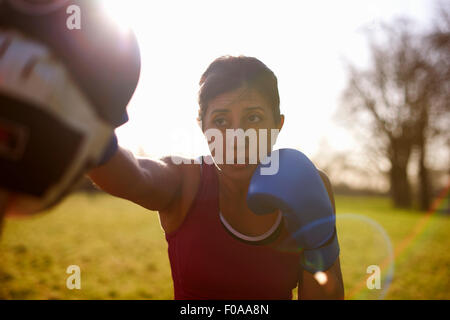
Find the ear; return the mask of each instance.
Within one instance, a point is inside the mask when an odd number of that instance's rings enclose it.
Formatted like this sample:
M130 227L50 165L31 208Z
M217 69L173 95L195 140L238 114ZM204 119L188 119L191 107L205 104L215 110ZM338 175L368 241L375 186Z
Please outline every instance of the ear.
M277 131L278 129L278 133L280 133L282 128L284 124L284 119L285 119L283 114L280 115L280 120L277 126L276 127ZM274 141L271 142L271 147L272 149L274 145L275 145L278 138L278 134Z
M283 114L281 114L280 117L280 121L277 127L277 128L280 132L284 124L284 120L285 118Z
M278 133L280 133L282 128L283 128L284 122L284 116L282 113L280 116L280 121L278 125L277 124ZM272 143L272 147L274 146L278 139L278 134L277 137L276 137L274 142Z

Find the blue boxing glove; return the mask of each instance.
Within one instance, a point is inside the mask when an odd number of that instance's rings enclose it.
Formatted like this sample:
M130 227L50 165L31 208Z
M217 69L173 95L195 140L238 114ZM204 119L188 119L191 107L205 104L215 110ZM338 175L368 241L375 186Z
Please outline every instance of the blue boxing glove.
M259 165L252 178L248 189L247 200L248 207L256 214L267 214L278 210L282 212L286 227L298 248L303 250L300 263L303 268L312 273L328 270L339 256L339 245L336 232L333 207L319 173L312 162L302 152L292 149L281 149L274 151L279 153L278 161L279 161L278 172L272 175L264 175L261 169L270 165ZM272 161L278 159L272 156Z
M112 157L117 151L119 146L118 145L118 141L117 136L113 130L110 140L108 144L104 150L102 155L98 162L94 165L96 166L100 166L106 164ZM123 124L129 121L128 113L125 111L122 116L121 123L122 124Z

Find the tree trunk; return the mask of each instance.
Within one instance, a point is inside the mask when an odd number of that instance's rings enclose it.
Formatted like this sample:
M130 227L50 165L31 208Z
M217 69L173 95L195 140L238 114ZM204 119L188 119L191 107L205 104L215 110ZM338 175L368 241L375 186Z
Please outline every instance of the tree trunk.
M402 167L397 164L393 164L391 168L390 174L391 190L391 196L395 207L400 208L410 208L412 203L410 186L407 174L406 168Z
M407 170L410 154L411 147L407 142L400 138L401 139L394 139L391 143L391 155L390 160L391 162L390 179L391 196L395 207L400 208L411 208L412 203L411 190L408 177Z
M418 145L419 149L419 201L420 201L419 205L421 210L425 211L429 209L431 201L430 185L430 181L429 177L428 170L425 163L426 153L426 146L425 139L422 134Z

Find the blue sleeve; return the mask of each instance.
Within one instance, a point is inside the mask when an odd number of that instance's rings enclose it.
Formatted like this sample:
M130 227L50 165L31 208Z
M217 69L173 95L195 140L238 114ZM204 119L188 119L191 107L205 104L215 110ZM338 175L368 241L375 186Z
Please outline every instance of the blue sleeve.
M113 155L117 152L118 148L118 141L115 132L113 132L109 143L104 152L98 163L97 162L96 166L100 166L103 165L108 162Z

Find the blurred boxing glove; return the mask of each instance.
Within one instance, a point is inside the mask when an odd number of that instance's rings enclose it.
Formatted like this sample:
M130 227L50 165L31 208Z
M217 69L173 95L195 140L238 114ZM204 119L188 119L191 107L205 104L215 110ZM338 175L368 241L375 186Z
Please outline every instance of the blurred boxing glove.
M93 106L95 111L101 118L117 127L124 123L124 112L127 105L136 88L140 73L140 52L135 35L131 30L126 31L113 21L107 13L99 0L47 0L41 1L19 0L5 0L0 2L0 28L18 31L50 48L53 54L62 62L74 81ZM67 22L70 16L67 9L72 6L79 8L80 18L80 29L69 29Z
M58 202L84 174L90 168L106 161L117 147L117 141L113 133L114 128L127 121L126 107L137 85L140 71L140 57L137 42L132 33L125 33L117 28L105 17L97 1L46 1L41 3L18 0L0 1L0 188L14 195L7 208L7 214L29 214L43 210ZM65 9L72 4L78 5L83 13L82 28L78 30L69 30L66 25L67 14Z
M278 172L272 175L261 174L261 168L271 164L258 166L251 180L248 191L247 200L248 207L256 214L269 214L279 209L282 213L286 227L298 249L302 249L301 264L304 269L312 273L328 270L339 256L339 247L335 225L335 217L330 199L318 171L310 160L302 153L293 149L282 149L274 151L279 153L279 157L271 157L279 160Z

